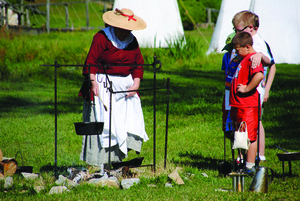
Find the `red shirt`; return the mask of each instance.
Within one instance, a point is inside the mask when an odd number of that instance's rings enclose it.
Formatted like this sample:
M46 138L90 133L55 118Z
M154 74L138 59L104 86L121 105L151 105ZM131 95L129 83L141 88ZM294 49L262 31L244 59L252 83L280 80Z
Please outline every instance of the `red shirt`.
M138 43L135 37L131 43L124 49L119 49L113 46L112 42L108 39L103 30L95 34L90 48L89 52L85 61L85 65L101 65L103 63L109 65L109 69L106 69L107 74L112 75L127 76L131 74L133 79L138 78L143 79L143 66L137 66L140 64L144 64L144 60L140 51ZM88 81L85 81L82 86L80 90L79 96L81 96L87 100L93 100L93 92L89 88ZM89 67L84 67L82 74L86 75L89 73L94 74L101 73L105 73L104 69L100 66L100 67L91 66ZM138 65L136 66L126 66L126 64L133 65ZM113 65L123 65L121 66L111 66Z
M143 66L126 66L126 64L134 65L141 64L145 64L139 48L138 43L135 37L131 43L124 49L120 49L116 48L106 36L104 31L100 31L94 35L92 43L87 57L85 63L86 65L90 64L91 65L99 65L99 62L103 62L108 65L125 65L121 67L111 66L107 69L107 73L111 75L127 76L131 74L133 78L143 78ZM104 73L103 68L99 67L90 67L90 73L94 74L99 73ZM88 67L83 67L83 74L88 74Z
M247 55L241 62L238 67L234 75L234 77L231 84L230 91L230 106L235 107L258 107L258 98L259 94L255 87L252 91L245 93L243 93L237 92L237 84L239 84L248 85L251 81L255 73L262 72L263 74L263 68L261 63L258 67L257 67L253 69L251 66L252 62L251 63L250 58L254 53Z

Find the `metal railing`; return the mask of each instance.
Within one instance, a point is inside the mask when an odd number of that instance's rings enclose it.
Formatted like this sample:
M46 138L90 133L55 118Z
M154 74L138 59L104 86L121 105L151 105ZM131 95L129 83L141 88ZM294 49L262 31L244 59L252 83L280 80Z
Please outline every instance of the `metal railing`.
M168 132L169 105L170 83L170 78L167 78L167 82L164 81L164 85L161 87L157 87L156 80L156 71L162 68L161 62L154 57L154 60L152 64L132 65L125 65L128 66L153 66L153 88L147 88L143 89L133 90L131 91L153 91L153 164L147 165L152 167L152 169L155 173L156 169L156 94L157 90L163 89L167 89L166 110L166 119L165 142L164 165L166 169L167 155ZM54 92L55 102L54 106L55 112L55 177L57 177L57 130L58 132L57 123L57 112L58 114L57 105L57 69L61 67L100 67L105 69L109 65L72 65L68 65L58 64L56 60L54 64L45 64L40 66L50 67L54 67L55 71L54 72L54 88L55 88ZM112 82L108 85L109 87L110 95L110 99L111 99L112 94L123 93L124 91L114 91L112 87ZM109 119L109 124L111 124L111 110L112 106L110 101L109 110L110 115ZM111 147L111 129L109 129L109 147ZM110 152L109 150L108 163L109 169L111 164ZM114 65L113 65L115 67L119 67Z

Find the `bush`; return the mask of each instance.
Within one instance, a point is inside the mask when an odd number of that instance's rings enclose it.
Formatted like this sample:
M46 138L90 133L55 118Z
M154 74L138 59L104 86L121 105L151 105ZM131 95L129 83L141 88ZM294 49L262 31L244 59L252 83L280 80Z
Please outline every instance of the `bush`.
M206 22L206 9L204 5L200 1L196 0L180 0L178 4L182 22L183 25L185 30L192 30L194 27L192 20L196 23Z
M179 0L178 3L180 13L183 26L185 30L193 30L194 28L193 22L191 21L190 16L196 24L200 23L204 23L208 21L207 17L208 19L206 8L212 8L218 10L220 9L221 4L222 0ZM211 15L211 20L214 24L216 21L218 16L218 12L212 12ZM189 13L190 17L188 15Z

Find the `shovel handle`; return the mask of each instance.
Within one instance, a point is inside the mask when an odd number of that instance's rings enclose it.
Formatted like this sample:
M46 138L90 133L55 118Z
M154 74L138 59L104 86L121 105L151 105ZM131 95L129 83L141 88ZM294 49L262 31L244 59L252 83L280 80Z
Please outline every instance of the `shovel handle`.
M268 183L268 186L271 184L274 179L274 170L270 168L267 168L271 170L271 179Z
M104 107L105 111L107 111L107 107L104 103L100 96L100 94L98 94L98 96L100 100Z
M290 153L288 151L278 146L275 147L287 153Z

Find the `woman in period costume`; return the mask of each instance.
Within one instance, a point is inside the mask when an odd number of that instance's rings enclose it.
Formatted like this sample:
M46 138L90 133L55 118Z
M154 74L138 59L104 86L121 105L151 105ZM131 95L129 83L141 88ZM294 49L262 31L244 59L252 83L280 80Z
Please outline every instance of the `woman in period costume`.
M83 67L83 74L90 80L90 85L84 84L80 91L79 95L84 98L83 113L83 122L104 122L103 134L99 135L89 135L83 136L82 150L79 158L91 165L100 166L108 162L108 155L110 152L111 162L118 162L125 158L129 150L133 150L139 153L141 151L142 143L149 139L145 131L144 119L140 99L136 91L130 90L139 90L140 82L143 78L143 66L137 66L144 64L144 60L141 54L136 37L130 32L133 30L141 30L146 28L146 22L137 16L129 9L124 8L120 10L110 11L103 14L103 19L107 27L95 34L88 54L84 65L90 65L90 67ZM110 99L109 84L108 80L112 82L113 91L130 91L130 92L112 94L112 108L107 107L110 105ZM111 122L111 148L109 151L109 117L110 109L112 113ZM103 64L107 64L109 68L105 68ZM91 65L100 65L100 67L96 67ZM90 89L85 86L91 86Z

